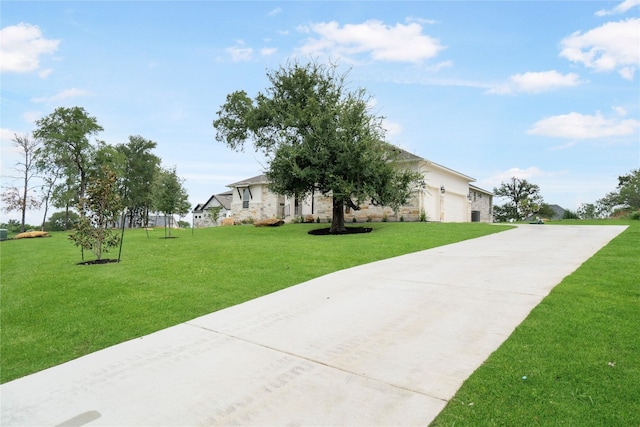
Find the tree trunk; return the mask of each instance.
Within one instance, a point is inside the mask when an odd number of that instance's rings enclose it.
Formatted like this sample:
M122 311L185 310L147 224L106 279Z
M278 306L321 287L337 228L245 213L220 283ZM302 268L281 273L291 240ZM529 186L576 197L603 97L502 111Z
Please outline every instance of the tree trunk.
M24 189L21 202L21 232L26 232L25 223L27 204L27 189L28 181L26 177L25 178Z
M333 213L331 226L330 231L331 234L340 234L346 232L344 217L344 202L341 200L339 200L334 197L333 200Z

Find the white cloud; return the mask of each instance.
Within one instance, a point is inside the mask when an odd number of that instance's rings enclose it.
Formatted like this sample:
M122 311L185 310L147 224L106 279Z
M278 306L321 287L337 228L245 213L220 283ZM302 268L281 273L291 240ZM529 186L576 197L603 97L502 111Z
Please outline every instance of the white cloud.
M302 47L298 49L298 53L310 56L323 56L338 57L346 59L359 54L368 54L373 60L397 62L410 62L417 63L434 57L445 48L438 40L421 33L423 28L419 23L399 24L388 26L378 20L370 20L360 24L347 24L341 27L336 21L315 23L299 28L299 31L310 34L316 34L316 38L309 38Z
M386 136L392 138L401 134L403 129L401 125L398 123L390 121L386 119L383 119L382 126L384 128L386 132Z
M617 14L621 14L626 12L632 8L640 5L640 0L626 0L621 3L612 9L608 10L600 10L596 12L596 16L604 16Z
M23 73L35 71L40 68L39 57L44 54L52 54L57 50L60 40L48 40L42 37L42 33L39 27L31 24L20 23L20 24L3 28L0 31L0 55L3 59L0 63L0 71L5 72L14 72ZM48 70L43 70L40 75L45 77L51 72Z
M520 92L535 94L554 90L566 87L572 87L580 84L580 78L578 74L574 73L570 73L564 75L554 70L541 72L528 72L521 74L517 74L510 76L508 82L493 87L486 93L499 94L510 94Z
M12 130L4 128L0 128L0 141L5 142L10 142L14 139L15 135L20 133Z
M268 12L267 15L271 17L276 16L282 13L282 8L278 7Z
M510 169L499 173L491 178L493 180L503 182L501 181L506 181L514 177L521 179L528 179L538 177L547 176L551 176L556 173L545 172L537 167L532 166L525 169L523 169L516 167Z
M535 123L532 128L527 131L527 134L579 140L603 138L629 135L635 132L640 126L640 121L632 119L606 118L599 111L594 115L586 115L574 112L568 114L549 117L541 120Z
M230 47L225 50L231 55L232 61L236 62L245 61L251 61L253 54L253 49L249 47L245 47L244 41L238 40L235 46Z
M622 21L610 22L583 33L579 31L561 41L563 48L560 55L573 62L581 63L585 66L599 72L605 72L617 70L624 79L632 80L636 69L640 66L640 18L635 18Z
M501 171L485 179L481 180L478 184L483 188L492 189L495 187L499 187L501 183L510 181L514 177L520 179L524 179L530 182L538 181L541 179L566 174L566 171L560 171L556 172L550 171L546 171L534 166L532 166L525 169L514 167L504 171Z
M277 48L262 48L260 51L261 55L264 56L269 56L277 52Z
M31 101L35 103L49 103L49 104L61 101L66 99L86 96L90 95L89 91L73 88L61 91L57 94L50 97L45 97L33 98Z

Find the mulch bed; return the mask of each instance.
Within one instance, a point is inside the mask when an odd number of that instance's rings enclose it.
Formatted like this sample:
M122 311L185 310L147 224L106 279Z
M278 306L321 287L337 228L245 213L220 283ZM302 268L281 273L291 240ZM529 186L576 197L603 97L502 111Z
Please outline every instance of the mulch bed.
M308 234L315 235L336 235L355 234L368 233L372 231L372 228L368 227L346 227L346 231L338 233L331 233L331 228L327 228L312 230L309 231Z
M77 265L99 265L111 263L117 263L119 259L102 259L100 260L85 261L83 262L77 263Z

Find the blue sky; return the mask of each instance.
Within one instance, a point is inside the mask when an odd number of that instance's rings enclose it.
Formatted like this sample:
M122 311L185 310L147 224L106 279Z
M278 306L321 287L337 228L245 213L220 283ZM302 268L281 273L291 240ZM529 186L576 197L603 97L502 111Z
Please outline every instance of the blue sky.
M336 61L348 73L351 88L365 88L372 99L372 112L385 117L387 140L411 152L475 178L475 184L489 191L514 175L539 185L545 202L576 210L582 203L592 203L617 187L617 178L640 166L640 1L382 1L368 2L172 1L63 2L1 1L1 122L2 186L12 185L9 177L17 158L11 143L14 133L23 134L34 131L34 121L53 112L58 107L82 106L105 130L96 137L111 144L124 143L133 134L158 142L156 153L167 167L176 167L194 204L206 201L211 194L227 191L227 184L262 173L264 162L251 148L237 154L216 141L212 121L228 93L243 89L252 97L267 87L266 72L294 60ZM38 224L41 215L32 212L27 219ZM18 213L2 214L3 219L18 218Z

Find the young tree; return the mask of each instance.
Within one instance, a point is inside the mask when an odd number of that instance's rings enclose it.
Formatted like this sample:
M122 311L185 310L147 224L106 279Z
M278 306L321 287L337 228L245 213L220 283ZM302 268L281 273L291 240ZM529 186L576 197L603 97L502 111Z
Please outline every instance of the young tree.
M526 180L514 177L508 182L502 182L499 188L494 188L494 194L498 197L506 198L507 202L501 206L495 206L494 211L495 216L499 221L512 220L523 220L537 213L543 202L539 186L530 183Z
M356 209L364 202L370 200L375 204L389 205L396 208L410 197L410 184L419 179L419 175L399 168L393 161L399 153L384 141L385 132L382 126L382 118L372 115L369 110L369 101L364 90L348 91L345 83L346 75L337 74L336 67L314 64L302 65L295 63L286 68L282 67L266 74L272 86L252 100L244 91L237 91L228 95L213 124L217 132L216 139L235 150L242 150L246 141L252 141L255 149L264 153L268 159L268 175L271 189L275 192L295 198L319 192L333 199L331 234L345 233L344 207Z
M75 244L85 250L93 251L98 261L102 259L103 252L107 252L109 248L117 246L120 241L120 234L114 231L109 227L117 221L119 213L122 207L117 186L118 179L116 174L105 165L100 174L91 178L88 184L86 198L77 203L80 216L75 233L69 237Z
M14 134L14 146L19 149L20 158L14 168L18 175L9 177L20 181L21 186L10 187L2 193L1 197L5 205L5 211L20 211L21 215L21 231L25 231L25 223L26 211L32 209L38 209L41 204L40 200L31 194L34 190L30 183L37 172L37 162L39 141L31 138L27 135L22 135Z
M77 107L68 108L60 107L48 116L36 121L37 128L33 133L35 137L43 141L43 156L49 159L55 165L62 169L66 178L67 185L74 188L76 193L76 200L83 200L90 176L90 169L93 161L94 147L88 138L103 130L95 118L90 116L83 108Z
M132 227L136 218L142 222L138 225L145 226L148 224L148 217L149 209L152 203L152 194L154 181L160 167L160 158L153 154L152 150L156 148L157 144L151 140L147 140L140 136L130 136L128 144L117 144L116 149L125 156L126 160L125 173L123 182L122 193L123 202L128 209L129 221L129 226Z
M167 227L166 217L172 220L174 214L181 216L185 215L189 212L191 207L188 201L188 195L182 184L182 180L177 176L176 169L162 169L158 172L154 186L153 196L154 202L154 207L165 215L165 227ZM169 224L169 238L171 235L171 224Z

